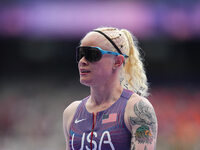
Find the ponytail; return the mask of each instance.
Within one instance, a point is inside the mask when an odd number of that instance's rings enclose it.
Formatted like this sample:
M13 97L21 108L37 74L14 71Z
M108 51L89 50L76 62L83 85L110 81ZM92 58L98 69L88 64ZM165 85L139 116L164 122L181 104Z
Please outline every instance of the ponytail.
M137 41L135 37L133 37L131 33L127 30L125 29L121 29L123 30L119 30L125 35L128 42L129 48L127 55L129 56L129 57L126 62L124 67L123 68L125 75L125 79L128 83L128 87L140 95L146 97L148 96L148 87L147 78L144 69L140 54L136 44L137 44ZM134 38L134 40L132 39Z

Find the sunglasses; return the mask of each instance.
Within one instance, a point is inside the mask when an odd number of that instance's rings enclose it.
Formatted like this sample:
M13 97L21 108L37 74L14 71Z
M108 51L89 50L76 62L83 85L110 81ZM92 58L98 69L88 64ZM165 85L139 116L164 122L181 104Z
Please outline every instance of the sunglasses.
M116 52L108 51L104 50L99 47L82 46L81 46L80 46L76 48L76 61L79 62L82 57L84 57L90 62L96 62L100 60L104 54L108 54L118 56L118 55L122 55L126 58L128 57L127 55L118 53Z

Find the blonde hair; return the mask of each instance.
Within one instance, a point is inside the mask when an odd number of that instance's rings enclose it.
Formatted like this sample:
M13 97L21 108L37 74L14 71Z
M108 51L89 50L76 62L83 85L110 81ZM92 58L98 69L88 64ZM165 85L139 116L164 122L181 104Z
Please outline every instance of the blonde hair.
M129 56L126 60L125 64L121 73L120 81L122 86L128 89L132 90L142 96L147 97L148 95L148 86L146 74L144 69L142 59L139 51L137 45L137 41L136 39L128 30L124 29L119 29L111 27L103 27L95 29L96 30L102 31L104 33L114 42L121 51L122 53L127 55ZM116 49L114 48L115 49L111 48L116 51Z

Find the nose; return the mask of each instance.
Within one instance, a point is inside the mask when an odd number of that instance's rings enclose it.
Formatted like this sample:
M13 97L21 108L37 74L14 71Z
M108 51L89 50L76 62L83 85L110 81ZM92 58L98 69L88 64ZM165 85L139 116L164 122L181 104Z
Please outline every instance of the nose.
M87 66L89 63L85 57L82 57L79 62L79 66Z

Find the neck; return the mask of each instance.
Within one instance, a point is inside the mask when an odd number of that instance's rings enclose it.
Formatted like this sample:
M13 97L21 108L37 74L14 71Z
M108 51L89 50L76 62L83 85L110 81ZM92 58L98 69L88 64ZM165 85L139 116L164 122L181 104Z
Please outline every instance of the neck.
M119 98L121 94L123 89L122 86L121 86L119 81L115 82L112 82L106 83L103 85L92 87L90 87L91 95L90 99L93 106L94 104L94 106L108 103L113 103Z

